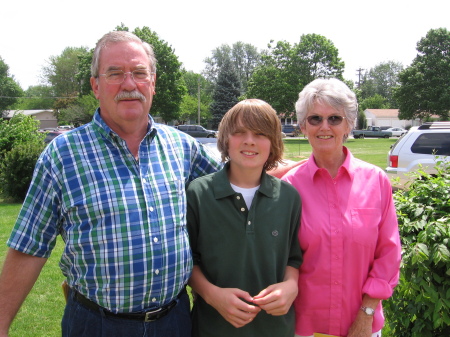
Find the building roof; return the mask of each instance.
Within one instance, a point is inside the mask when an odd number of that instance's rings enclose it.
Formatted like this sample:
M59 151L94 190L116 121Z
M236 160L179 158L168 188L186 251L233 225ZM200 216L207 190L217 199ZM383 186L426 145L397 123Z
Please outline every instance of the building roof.
M369 112L378 118L398 118L399 110L400 109L367 109L364 111L368 111Z
M52 112L53 114L53 109L43 109L39 110L7 110L5 115L4 113L4 118L9 119L13 117L15 113L21 113L25 115L32 116L38 115L39 114L43 112Z

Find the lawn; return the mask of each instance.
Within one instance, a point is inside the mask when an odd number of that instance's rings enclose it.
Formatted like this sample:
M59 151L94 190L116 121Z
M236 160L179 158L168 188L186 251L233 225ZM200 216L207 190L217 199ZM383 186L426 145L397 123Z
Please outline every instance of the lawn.
M350 138L344 145L350 149L350 150L356 158L366 161L380 167L384 170L387 165L387 155L391 145L397 141L397 138L390 138L386 139L382 138L366 139L356 139ZM285 149L285 158L297 161L307 158L311 155L311 147L308 142L308 140L302 137L296 138L288 138L290 137L284 139Z
M26 337L61 336L61 332L60 323L64 308L64 299L61 288L61 284L64 279L58 265L58 261L62 253L62 240L58 237L58 242L52 255L45 265L41 274L18 314L11 327L9 337ZM2 265L7 252L7 248L5 244L9 236L12 227L20 210L20 204L10 204L0 203L0 265Z
M64 298L60 286L63 280L58 264L63 248L62 241L59 237L54 251L45 266L33 289L23 305L12 325L9 337L28 337L57 336L61 335L60 323L64 308ZM346 145L357 158L367 161L384 169L386 167L387 155L390 147L397 139L349 139ZM20 204L8 204L0 202L0 265L2 265L7 251L6 242L20 209ZM307 140L303 138L285 138L285 157L296 161L310 157L311 148ZM390 335L382 331L385 337Z

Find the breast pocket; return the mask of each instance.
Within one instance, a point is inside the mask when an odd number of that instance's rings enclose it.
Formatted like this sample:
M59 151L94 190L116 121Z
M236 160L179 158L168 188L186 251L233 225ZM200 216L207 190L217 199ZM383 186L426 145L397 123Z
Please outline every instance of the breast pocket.
M372 247L376 245L377 240L378 236L378 226L380 222L381 218L381 211L377 209L364 208L366 209L352 209L352 235L353 241L357 243L368 247Z

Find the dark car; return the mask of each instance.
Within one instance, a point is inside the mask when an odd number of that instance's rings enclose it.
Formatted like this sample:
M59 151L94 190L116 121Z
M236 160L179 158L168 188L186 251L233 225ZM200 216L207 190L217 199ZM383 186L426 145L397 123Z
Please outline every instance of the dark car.
M199 125L180 125L175 127L177 128L177 129L190 135L193 137L197 137L210 138L217 137L217 131L212 130L208 130L203 127Z
M286 136L289 136L294 137L299 135L300 133L298 126L293 124L285 124L283 125L282 126L282 132L286 134Z
M44 140L45 143L49 143L55 138L58 136L63 134L69 130L58 130L56 131L51 131L46 134L46 138Z

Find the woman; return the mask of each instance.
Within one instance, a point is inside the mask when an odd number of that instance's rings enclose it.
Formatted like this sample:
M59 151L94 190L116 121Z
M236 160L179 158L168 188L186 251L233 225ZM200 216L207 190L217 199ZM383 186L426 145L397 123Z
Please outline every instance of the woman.
M299 270L299 294L295 301L296 319L296 336L311 336L315 333L331 334L336 336L361 337L380 336L384 321L381 300L389 298L398 282L401 253L397 219L393 201L390 181L380 168L355 158L343 144L354 126L358 108L355 94L342 82L336 79L317 79L303 89L296 104L296 110L302 133L306 135L312 147L312 155L305 163L287 173L283 179L297 188L302 199L302 211L299 238L304 260Z

